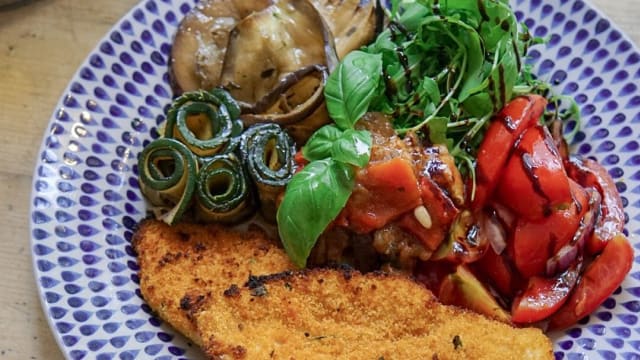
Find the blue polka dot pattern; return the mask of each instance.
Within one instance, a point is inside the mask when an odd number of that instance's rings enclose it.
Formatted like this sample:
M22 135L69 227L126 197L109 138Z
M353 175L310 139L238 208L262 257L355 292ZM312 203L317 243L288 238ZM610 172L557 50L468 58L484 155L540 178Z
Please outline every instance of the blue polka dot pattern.
M31 201L31 245L35 272L44 309L61 348L69 359L197 359L203 357L198 349L153 315L140 296L135 255L130 243L136 224L145 214L145 206L136 181L136 157L144 145L157 136L157 126L164 121L164 109L172 98L167 75L167 60L172 37L181 18L193 6L193 1L165 0L145 0L135 7L104 37L79 69L60 100L45 134L34 176ZM581 0L512 0L518 20L528 26L535 35L549 38L548 43L531 50L529 60L537 75L553 84L557 92L574 97L581 107L582 127L572 145L576 152L596 158L607 167L623 197L628 219L625 230L638 250L640 229L640 160L639 149L640 97L636 83L640 77L640 54L628 39L608 20ZM592 315L566 331L550 334L554 342L556 359L602 358L607 359L639 359L640 260L637 256L630 275L620 288Z

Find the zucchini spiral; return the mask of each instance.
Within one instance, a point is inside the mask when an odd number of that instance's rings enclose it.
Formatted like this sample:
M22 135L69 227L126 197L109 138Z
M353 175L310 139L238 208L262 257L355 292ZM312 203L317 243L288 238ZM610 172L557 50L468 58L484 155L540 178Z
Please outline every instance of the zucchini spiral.
M177 139L186 145L196 155L200 157L209 157L219 153L223 153L233 151L237 145L237 139L243 128L242 122L238 119L240 111L238 104L224 91L220 89L215 89L209 92L205 91L197 91L186 93L174 100L167 113L167 120L164 137Z
M142 192L152 205L155 216L170 225L178 221L189 207L194 190L198 169L196 158L185 145L174 139L161 138L152 142L144 148L138 159L139 185Z
M260 212L267 221L274 222L277 208L277 197L283 190L295 172L295 165L294 161L295 151L294 140L278 125L273 123L253 125L242 134L240 145L240 152L248 174L253 181L257 190L260 206Z
M167 121L163 137L149 143L140 154L138 162L140 188L143 194L152 205L155 217L171 224L176 223L188 211L195 221L206 222L239 223L254 213L259 204L261 214L266 221L275 222L278 198L295 172L295 144L292 138L280 125L273 123L256 124L245 130L240 116L241 110L236 102L225 90L216 88L210 91L200 90L186 93L174 100L167 113Z
M196 189L196 217L201 221L208 222L237 223L252 214L254 210L254 201L251 186L241 163L234 153L215 155L199 171Z

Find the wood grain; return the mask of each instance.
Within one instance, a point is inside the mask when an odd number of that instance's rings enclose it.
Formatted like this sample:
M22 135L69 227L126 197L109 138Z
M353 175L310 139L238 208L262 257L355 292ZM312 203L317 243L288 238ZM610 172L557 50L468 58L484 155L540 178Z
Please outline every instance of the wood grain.
M86 56L104 35L137 1L133 0L34 0L25 2L21 5L0 9L0 127L5 130L0 132L0 256L0 353L0 359L63 359L48 327L46 317L42 311L32 270L29 240L28 212L33 170L38 149L54 107L68 82ZM599 8L626 32L634 42L640 43L640 10L636 0L591 0Z
M62 355L52 335L41 307L32 270L29 240L28 210L33 170L38 150L49 119L57 102L68 82L86 56L110 28L135 4L138 0L34 0L21 5L0 10L0 124L5 130L0 133L0 254L0 340L0 359L63 359Z

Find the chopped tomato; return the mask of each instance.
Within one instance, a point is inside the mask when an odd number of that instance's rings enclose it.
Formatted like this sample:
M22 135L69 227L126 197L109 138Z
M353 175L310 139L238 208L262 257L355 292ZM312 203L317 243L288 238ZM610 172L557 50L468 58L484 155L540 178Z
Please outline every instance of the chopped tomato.
M434 252L445 238L450 228L451 224L459 212L448 195L432 180L428 177L423 177L420 179L421 199L426 209L431 223L428 229L416 219L416 215L412 212L405 214L399 222L400 227L420 240L427 250Z
M537 123L543 113L547 103L546 98L536 95L516 97L506 105L493 119L485 135L477 156L477 167L476 172L478 177L476 191L472 204L472 208L477 210L484 206L498 183L500 175L506 163L512 148L516 141L527 128Z
M513 302L511 311L512 319L515 323L528 324L540 321L545 319L557 311L567 300L578 279L578 271L575 266L554 278L541 277L537 276L529 278L528 284L524 292L516 297Z
M554 119L548 126L553 139L555 144L558 149L560 156L564 161L568 160L569 156L569 147L563 133L563 121L559 119Z
M633 261L633 250L622 234L625 218L621 198L617 191L615 183L604 167L592 159L569 158L567 145L562 136L561 122L557 121L552 124L553 135L538 121L546 107L546 100L540 96L516 97L495 116L486 133L477 155L475 196L471 200L471 209L461 209L453 222L446 241L433 253L432 259L463 265L455 272L441 278L441 283L437 290L441 299L479 311L478 304L487 303L471 297L465 289L477 287L460 275L460 269L471 269L481 285L485 285L498 292L511 307L514 322L524 324L550 319L552 328L566 327L592 312L623 280ZM503 229L507 234L506 249L504 241L493 241L492 245L503 253L497 254L493 247L485 248L474 234L483 234L477 230L479 212L488 209L490 204L502 206L499 218ZM488 235L494 240L500 235L491 227Z
M602 253L589 264L567 302L552 317L549 325L550 329L561 329L572 325L582 318L590 314L611 295L622 282L632 266L634 254L631 246L628 240L622 233L618 233L607 243Z
M477 272L482 279L487 281L491 285L502 295L511 298L514 296L519 284L520 284L524 281L514 269L507 259L503 254L496 254L496 253L491 246L482 258L472 264L473 269Z
M586 191L571 179L569 182L573 199L568 208L552 210L550 216L537 220L530 220L523 218L518 219L511 244L511 253L516 267L523 276L528 277L545 275L547 260L561 248L572 240L589 205Z
M300 150L295 153L294 158L294 162L296 165L296 172L298 172L302 170L309 162L309 161L305 159L302 153L302 150Z
M587 158L572 157L565 164L569 176L585 187L594 187L600 194L602 199L601 210L601 215L598 219L594 227L594 234L587 242L586 247L589 254L593 255L602 251L606 245L615 235L623 230L625 220L625 216L621 198L617 190L615 183L605 168L594 160Z
M420 190L413 166L408 160L401 158L394 158L389 160L370 163L358 173L354 190L338 220L339 223L345 224L357 233L366 233L381 228L389 222L398 218L407 211L412 210L422 203Z
M563 271L584 256L584 251L586 240L592 236L595 222L598 215L600 204L600 195L595 189L589 188L585 189L588 196L588 205L581 218L579 225L569 243L556 250L553 256L548 259L546 265L546 272L548 276Z
M527 129L518 141L516 148L508 161L502 177L497 188L497 194L501 202L512 209L517 215L530 220L541 219L551 214L554 209L567 208L571 201L571 194L567 175L560 157L554 143L545 127L537 125Z

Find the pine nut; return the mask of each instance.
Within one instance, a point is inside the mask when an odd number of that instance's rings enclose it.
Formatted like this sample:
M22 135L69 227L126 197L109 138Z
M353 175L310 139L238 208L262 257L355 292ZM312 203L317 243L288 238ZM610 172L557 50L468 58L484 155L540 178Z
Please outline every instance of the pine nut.
M432 227L432 220L430 215L426 208L422 205L420 205L414 209L414 215L415 217L418 221L424 228L429 229Z

